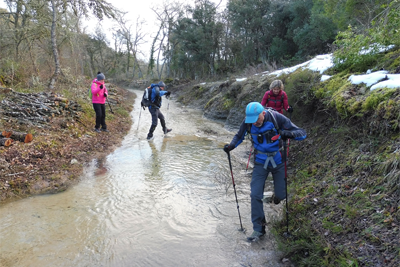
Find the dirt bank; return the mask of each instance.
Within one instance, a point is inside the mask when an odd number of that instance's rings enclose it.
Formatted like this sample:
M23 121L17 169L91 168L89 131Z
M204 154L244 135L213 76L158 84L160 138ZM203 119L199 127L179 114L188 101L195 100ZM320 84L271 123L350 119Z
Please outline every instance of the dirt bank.
M109 132L97 133L93 131L95 115L90 101L86 95L87 89L75 90L77 92L69 91L69 97L75 99L82 107L79 118L71 118L66 115L52 117L48 124L40 126L35 125L19 124L12 119L6 120L0 120L1 131L8 129L15 131L32 133L33 139L30 143L15 142L9 147L0 146L0 166L1 170L0 181L0 202L26 197L33 194L56 193L64 190L70 185L78 181L84 165L95 158L102 158L111 152L118 146L129 129L132 123L129 113L132 109L132 105L136 96L128 91L110 84L110 89L113 93L112 109L114 113L110 113L110 107L106 106L106 122ZM1 95L3 99L8 95Z

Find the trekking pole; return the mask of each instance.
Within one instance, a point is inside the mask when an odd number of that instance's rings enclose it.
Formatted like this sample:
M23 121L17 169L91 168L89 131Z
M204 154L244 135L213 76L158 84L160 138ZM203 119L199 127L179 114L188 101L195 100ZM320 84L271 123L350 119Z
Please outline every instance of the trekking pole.
M290 139L288 139L287 150L287 160L289 156L289 151ZM290 114L290 118L289 116L290 122L291 120L292 112L288 113Z
M167 96L168 101L167 110L167 114L166 119L168 119L168 117L169 111L168 113L169 109L169 102L170 96Z
M240 231L244 231L244 228L243 228L240 214L238 201L236 191L236 186L234 180L233 174L231 161L230 154L231 153L227 152L229 164L231 173L232 181L233 186L236 200L238 213L239 217L240 223L241 228Z
M110 111L113 115L114 113L108 100L108 97L106 97L106 100L109 106Z
M287 181L287 147L287 143L286 142L282 142L284 143L284 152L285 174L285 182L286 200L286 226L287 230L284 234L285 237L289 237L290 236L289 229L289 217L288 202L288 198ZM288 140L290 140L289 138Z
M141 115L141 111L142 109L140 108L139 119L138 120L138 124L137 131L139 128L140 119ZM143 107L144 110L146 108Z

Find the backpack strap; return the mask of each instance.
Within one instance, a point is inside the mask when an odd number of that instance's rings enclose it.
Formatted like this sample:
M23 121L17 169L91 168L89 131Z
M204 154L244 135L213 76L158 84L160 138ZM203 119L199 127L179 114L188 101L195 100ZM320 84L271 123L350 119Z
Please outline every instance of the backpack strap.
M275 117L272 111L273 110L269 108L265 109L268 111L272 118L274 126L278 133L280 134L280 129L277 122ZM266 120L266 118L264 118L264 123Z

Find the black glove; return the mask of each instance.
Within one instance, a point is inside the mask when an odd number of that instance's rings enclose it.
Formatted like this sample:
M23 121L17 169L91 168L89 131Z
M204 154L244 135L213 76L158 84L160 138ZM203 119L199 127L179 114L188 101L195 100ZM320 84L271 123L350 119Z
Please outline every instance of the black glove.
M107 94L105 93L104 92L104 97L108 98L107 97Z
M170 91L166 91L165 95L168 97L169 95L170 97L171 92Z
M226 144L223 149L226 153L228 153L232 150L233 150L234 147L233 147L228 144Z
M290 113L294 112L293 111L293 107L292 106L288 106L290 107L286 110Z
M101 83L100 88L101 89L103 89L103 85Z
M283 130L282 129L281 134L282 139L288 139L292 138L293 140L294 136L293 133L289 131L285 130Z

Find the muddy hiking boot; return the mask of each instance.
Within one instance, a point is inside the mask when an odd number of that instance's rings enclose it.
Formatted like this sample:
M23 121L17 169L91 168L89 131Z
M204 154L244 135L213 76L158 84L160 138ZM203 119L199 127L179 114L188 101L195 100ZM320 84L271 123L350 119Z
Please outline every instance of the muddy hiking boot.
M248 237L247 238L248 241L253 242L257 241L265 234L257 231L253 231L253 233Z

